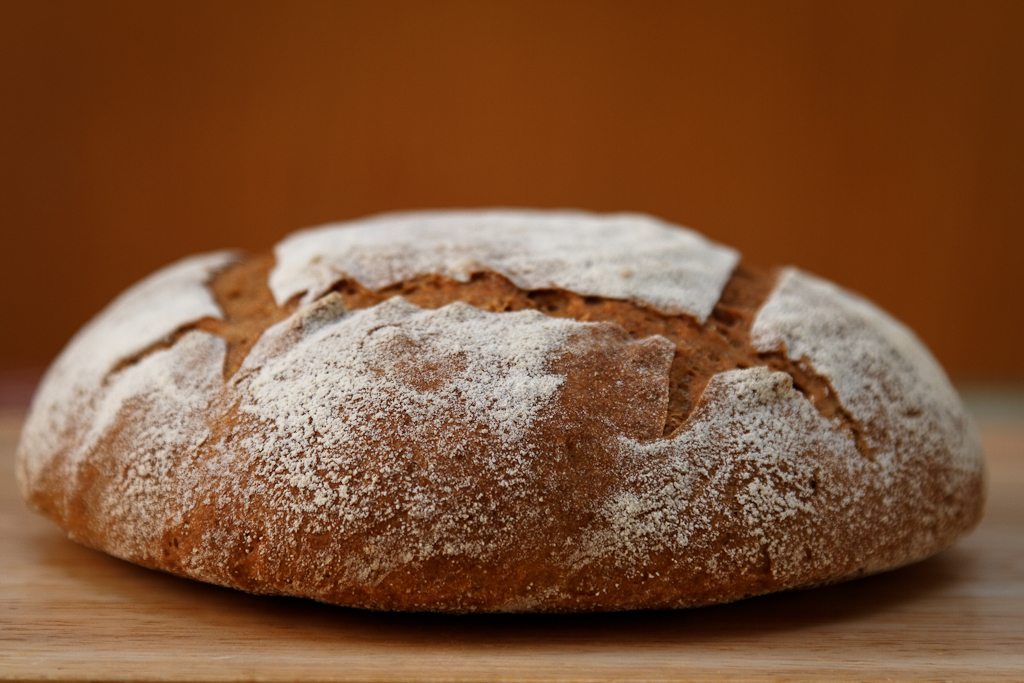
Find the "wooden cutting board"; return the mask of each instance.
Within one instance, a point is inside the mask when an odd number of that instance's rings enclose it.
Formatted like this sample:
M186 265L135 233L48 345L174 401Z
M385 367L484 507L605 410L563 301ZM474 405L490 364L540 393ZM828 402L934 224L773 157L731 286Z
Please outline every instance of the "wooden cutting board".
M684 611L572 616L513 616L457 617L368 613L301 600L252 596L143 569L74 544L48 522L24 509L11 473L20 420L7 415L0 424L0 678L20 680L369 681L854 680L1024 680L1024 426L987 426L983 431L990 467L990 495L986 519L978 530L955 547L912 567L830 588L768 596L725 606Z

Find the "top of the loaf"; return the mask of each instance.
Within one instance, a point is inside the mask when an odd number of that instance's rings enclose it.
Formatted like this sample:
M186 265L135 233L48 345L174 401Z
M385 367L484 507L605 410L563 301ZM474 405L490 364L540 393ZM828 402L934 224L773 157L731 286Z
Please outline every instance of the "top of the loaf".
M270 276L270 287L279 305L302 293L303 304L316 299L342 278L351 278L374 290L423 274L438 274L464 282L475 272L488 270L502 274L523 289L561 288L578 294L636 301L668 314L689 314L703 321L711 312L740 257L735 250L709 241L695 232L641 214L599 215L578 211L462 210L387 214L351 222L333 224L297 232L275 246L276 265Z

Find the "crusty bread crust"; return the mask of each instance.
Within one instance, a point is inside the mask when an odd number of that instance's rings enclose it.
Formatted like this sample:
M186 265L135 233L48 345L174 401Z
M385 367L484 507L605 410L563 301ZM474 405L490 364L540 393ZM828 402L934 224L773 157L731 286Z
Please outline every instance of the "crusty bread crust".
M299 233L270 254L252 257L223 253L181 262L147 279L118 299L74 339L44 378L19 447L19 473L27 500L81 542L146 566L256 593L295 595L370 609L460 612L621 610L706 605L777 590L834 582L914 562L947 546L978 523L983 505L983 461L974 428L940 368L908 330L863 300L798 270L760 271L694 233L639 216L602 217L570 212L442 212L391 216ZM588 255L588 237L599 233L606 246ZM153 302L169 302L168 315L153 316Z

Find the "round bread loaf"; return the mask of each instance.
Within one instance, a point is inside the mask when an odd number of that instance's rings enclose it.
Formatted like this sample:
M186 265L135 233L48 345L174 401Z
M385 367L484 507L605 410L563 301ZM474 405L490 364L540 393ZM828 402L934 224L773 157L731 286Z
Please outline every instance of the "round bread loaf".
M285 594L369 609L453 612L559 612L688 607L853 578L917 561L949 545L979 521L983 504L983 460L976 431L942 370L908 329L863 299L793 267L766 272L741 263L737 253L689 231L642 215L515 211L458 211L396 214L302 231L278 243L272 255L208 254L177 262L130 288L80 331L50 368L36 394L19 447L18 473L29 504L61 525L77 541L147 567L256 593Z

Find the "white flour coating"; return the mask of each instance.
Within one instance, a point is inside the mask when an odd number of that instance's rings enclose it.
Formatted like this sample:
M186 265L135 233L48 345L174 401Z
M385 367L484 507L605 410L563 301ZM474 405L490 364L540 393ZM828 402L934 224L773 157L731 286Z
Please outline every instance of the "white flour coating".
M32 409L25 425L22 443L31 442L38 457L24 459L22 474L32 478L46 463L47 458L66 446L68 440L77 440L73 435L79 424L88 425L92 422L96 398L108 373L122 361L129 359L169 336L182 327L205 317L221 318L222 314L206 284L215 273L237 259L232 252L216 252L186 258L160 270L134 285L116 298L76 334L47 371L33 399Z
M112 376L97 408L95 420L78 453L69 459L69 485L79 476L75 466L86 459L105 460L109 450L118 449L118 472L124 472L109 482L106 495L97 498L96 516L113 530L109 537L110 553L129 558L153 557L166 529L180 523L182 512L194 505L193 494L205 486L203 472L194 463L199 447L211 436L207 418L223 390L222 376L226 347L222 338L196 330L187 332L171 348L158 350ZM109 431L116 421L120 422L118 432ZM108 441L116 433L117 445Z
M241 407L276 427L270 431L278 437L275 448L287 453L304 454L309 433L319 432L325 448L341 448L382 411L407 414L413 424L435 427L440 422L481 425L509 445L519 442L529 431L533 420L561 384L561 378L545 371L551 355L561 348L570 332L582 323L547 317L532 310L505 315L489 314L460 302L435 310L422 310L397 296L371 308L350 313L329 324L322 324L276 359L265 356L264 347L276 347L279 335L292 333L290 319L268 330L240 369L243 374L252 367L261 368L247 387L253 399Z
M549 408L564 379L547 368L553 357L572 350L571 334L594 324L551 318L532 311L504 314L488 313L459 302L436 310L422 310L397 297L373 307L346 314L335 302L315 303L266 331L243 364L234 383L241 413L252 417L222 446L226 461L248 463L252 470L227 477L220 495L243 499L261 507L263 546L270 555L292 546L294 530L343 536L371 526L393 524L400 509L381 509L380 498L390 496L419 531L401 523L390 535L381 531L364 557L339 558L325 565L360 582L399 562L432 554L485 556L497 540L465 529L494 515L495 496L514 495L536 467L537 443L529 438L536 419ZM506 491L483 500L466 493L482 489L481 475ZM475 466L482 463L489 474L471 476L452 467L461 458ZM382 441L398 435L405 446L396 451L382 447ZM213 539L199 557L217 556L221 539ZM453 512L443 513L447 498L465 498Z
M668 314L689 314L703 321L712 311L739 258L735 250L713 243L692 231L638 214L598 215L575 211L494 211L405 212L296 232L274 247L277 263L270 276L270 286L278 305L303 292L303 304L315 300L341 279L351 277L372 290L423 274L439 274L465 283L474 272L491 270L502 274L522 289L562 288L580 294L635 301Z
M597 528L585 535L572 562L583 564L611 555L623 567L642 567L653 549L667 550L683 565L697 560L702 565L756 567L766 552L772 574L778 579L808 574L814 567L847 559L824 556L836 541L822 525L848 530L871 525L855 503L863 491L847 483L868 466L857 452L853 439L821 416L803 395L793 388L791 376L762 367L723 372L713 377L686 428L672 438L643 444L623 437L620 445L626 474L622 490L601 509ZM706 553L728 535L735 540L708 558Z
M865 426L866 440L882 461L901 457L901 450L926 453L934 457L943 452L953 459L949 464L966 472L977 472L983 459L972 423L940 366L909 329L873 305L831 283L789 267L781 274L777 285L756 316L751 332L754 346L763 351L785 348L791 359L807 358L818 373L828 377L843 406Z

